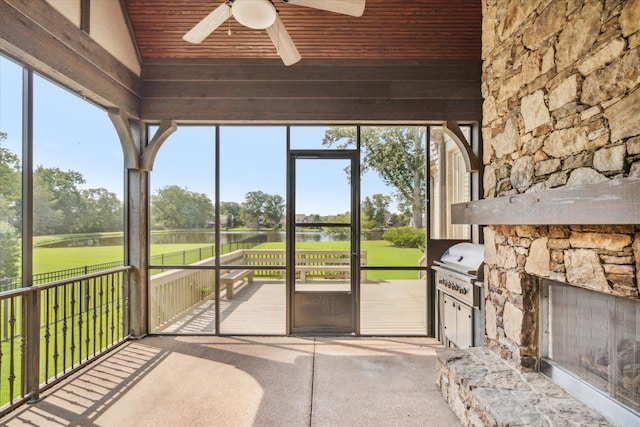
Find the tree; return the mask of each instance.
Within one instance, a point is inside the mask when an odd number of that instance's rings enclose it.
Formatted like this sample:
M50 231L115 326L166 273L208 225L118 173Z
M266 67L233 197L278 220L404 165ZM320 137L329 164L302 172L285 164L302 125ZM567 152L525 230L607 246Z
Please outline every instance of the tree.
M391 197L387 195L377 193L372 196L373 200L372 202L374 210L373 221L379 226L385 226L385 217L388 211L389 206L391 202Z
M267 194L261 191L252 191L245 194L245 200L242 204L242 216L246 225L255 225L260 230L263 212L263 207L266 202L266 198Z
M267 195L267 197L264 208L264 215L274 229L279 227L281 225L281 221L284 215L285 207L284 200L282 196L278 195Z
M36 202L34 199L34 212L41 217L35 221L42 225L41 233L46 230L46 234L61 234L77 232L81 217L84 201L79 186L87 182L81 173L76 171L63 171L56 167L46 167L39 165L34 172L34 195L42 206L35 207ZM41 234L37 230L33 230L37 234ZM61 222L58 221L61 215Z
M220 214L226 216L226 223L220 225L226 227L234 227L242 222L241 217L242 208L240 204L236 202L220 202Z
M366 196L362 204L363 219L373 227L378 226L384 226L386 217L391 200L390 196L377 193L372 195L372 199Z
M375 215L375 211L372 200L367 196L363 201L361 207L362 220L366 220L368 222L372 223Z
M370 169L376 171L384 183L395 188L400 202L405 201L411 203L412 211L413 225L418 228L422 227L426 186L425 177L425 150L424 145L425 127L361 127L361 147L363 155L361 173ZM344 148L355 145L357 141L356 127L333 127L326 132L322 144L328 147Z
M42 182L40 176L34 176L33 214L33 231L35 235L49 235L58 234L63 229L64 221L64 212L56 207L58 204L52 191Z
M20 162L18 156L5 147L0 146L0 221L4 221L12 225L19 226L19 210L21 195L21 171ZM0 131L0 144L7 139L7 134Z
M152 221L157 227L168 229L199 228L204 227L208 220L213 217L214 208L213 204L206 194L191 192L186 187L182 188L176 185L170 185L157 190L156 194L152 196L151 210L152 214Z
M347 227L328 227L323 230L335 240L341 240L345 241L350 239L350 229ZM323 220L327 222L346 223L346 224L351 223L351 213L346 211L345 213L323 218Z
M123 219L123 207L121 202L117 197L117 195L103 188L87 189L81 191L83 203L82 212L78 232L85 232L116 231L122 229Z
M17 233L16 229L5 221L0 221L0 290L4 291L8 289L7 286L12 278L19 276L18 264L19 258L19 242L17 238Z
M245 201L242 205L242 215L247 225L254 224L258 230L262 226L264 221L269 222L274 229L279 226L283 216L285 207L283 197L279 195L272 195L259 191L253 191L245 194Z

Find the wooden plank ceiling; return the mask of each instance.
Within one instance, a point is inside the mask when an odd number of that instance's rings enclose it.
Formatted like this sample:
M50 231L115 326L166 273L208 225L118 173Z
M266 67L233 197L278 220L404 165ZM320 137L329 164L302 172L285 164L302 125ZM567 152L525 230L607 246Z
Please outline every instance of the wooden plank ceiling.
M282 18L303 59L332 60L389 60L480 59L481 41L481 2L477 0L367 0L364 15L358 18L287 4L274 0ZM182 40L182 36L212 10L221 4L223 0L124 0L143 61L156 58L176 58L185 59L198 58L219 59L278 58L266 31L248 29L240 25L232 18L199 45L192 45ZM232 36L226 34L230 28Z

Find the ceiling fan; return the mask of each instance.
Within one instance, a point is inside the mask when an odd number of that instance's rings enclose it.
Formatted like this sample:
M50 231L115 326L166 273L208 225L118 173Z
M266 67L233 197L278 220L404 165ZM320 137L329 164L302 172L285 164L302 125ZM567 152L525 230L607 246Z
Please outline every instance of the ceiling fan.
M196 44L200 43L214 31L232 16L241 24L252 29L266 29L269 36L284 64L288 66L300 61L301 57L294 43L281 20L277 9L271 0L227 0L210 13L182 37L185 41ZM358 17L363 14L366 0L282 0L282 2Z

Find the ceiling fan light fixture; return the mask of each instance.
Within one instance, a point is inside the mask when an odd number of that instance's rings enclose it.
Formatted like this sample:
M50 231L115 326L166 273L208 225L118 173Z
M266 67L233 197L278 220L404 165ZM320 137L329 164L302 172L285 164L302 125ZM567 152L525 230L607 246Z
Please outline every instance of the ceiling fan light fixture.
M271 26L275 23L277 16L277 11L274 5L268 0L235 0L232 5L232 14L239 23L247 27L254 29L265 29Z

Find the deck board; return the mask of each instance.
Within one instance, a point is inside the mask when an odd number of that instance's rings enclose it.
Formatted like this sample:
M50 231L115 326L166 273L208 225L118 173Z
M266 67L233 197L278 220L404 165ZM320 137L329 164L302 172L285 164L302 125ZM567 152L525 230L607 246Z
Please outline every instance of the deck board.
M424 280L393 280L389 281L369 282L361 284L361 335L426 335L426 285ZM277 335L284 335L286 331L286 289L284 281L264 280L256 278L254 283L244 285L237 289L235 297L231 300L227 300L222 291L220 300L221 320L221 334ZM161 332L183 334L215 334L215 301L208 300L192 312ZM345 286L339 283L324 283L318 282L302 284L298 289L319 289L334 290Z

